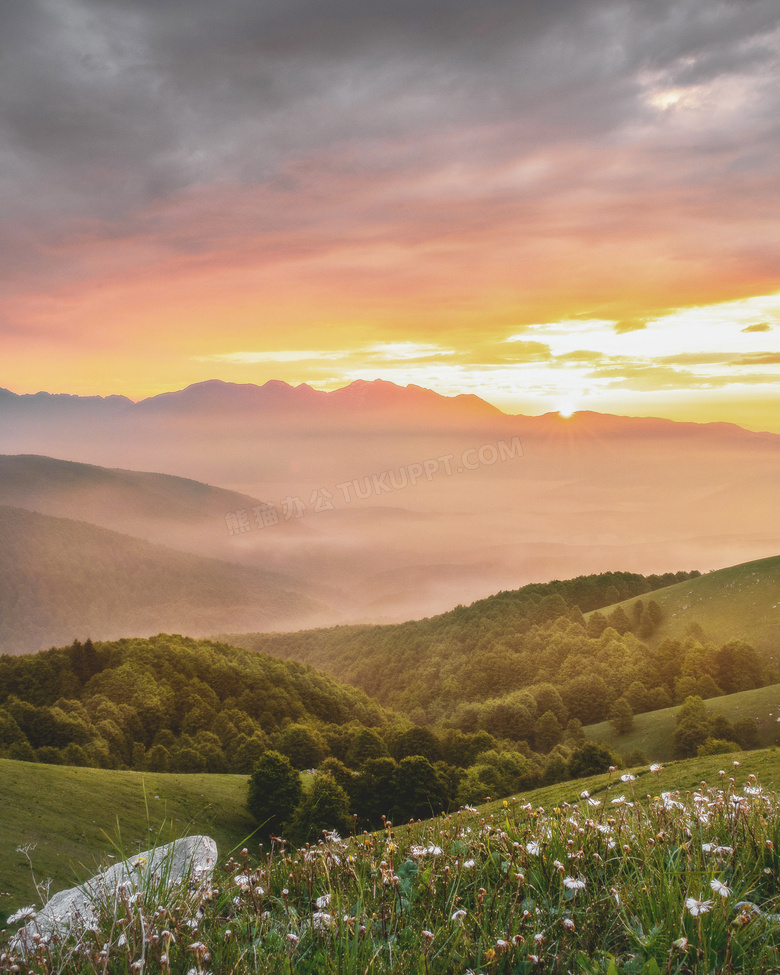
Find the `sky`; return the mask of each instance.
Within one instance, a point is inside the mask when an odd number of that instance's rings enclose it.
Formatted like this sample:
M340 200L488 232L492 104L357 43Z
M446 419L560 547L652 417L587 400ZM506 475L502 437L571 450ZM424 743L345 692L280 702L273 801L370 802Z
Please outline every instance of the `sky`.
M475 393L508 412L595 411L733 423L780 432L780 5L774 0L215 0L2 0L0 18L0 385L15 392L121 393L136 399L211 378L259 384L274 378L331 390L359 378L415 383L445 394Z

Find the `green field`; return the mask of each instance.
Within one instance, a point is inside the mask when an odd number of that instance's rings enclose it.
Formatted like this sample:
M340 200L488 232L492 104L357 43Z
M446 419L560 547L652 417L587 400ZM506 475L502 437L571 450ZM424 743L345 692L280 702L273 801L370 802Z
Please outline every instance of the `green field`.
M620 754L626 754L637 749L641 750L649 761L667 761L674 757L673 742L678 706L634 716L632 731L618 736L609 722L603 722L584 728L587 739L609 746ZM744 718L755 719L764 746L780 745L780 683L769 686L722 697L708 699L705 704L710 715L720 714L726 717L732 724Z
M0 759L0 774L3 784L0 806L0 920L24 904L38 903L30 868L39 882L51 879L50 893L70 887L97 872L110 856L128 855L183 835L206 833L216 839L221 859L246 843L251 848L254 825L245 808L246 776L149 774L34 764ZM659 774L650 774L646 765L635 770L636 782L622 783L617 773L561 783L515 797L521 801L548 808L576 801L584 788L603 799L624 793L639 799L673 789L694 789L703 780L717 782L719 769L728 769L740 784L751 772L769 789L780 789L780 751L772 748L750 753L738 753L667 763ZM500 800L485 807L485 813L503 808ZM28 846L31 863L20 849ZM733 768L733 760L740 761L739 771Z
M0 759L0 904L0 919L19 906L37 901L29 861L19 849L27 846L37 881L51 880L51 893L67 888L95 873L109 855L120 856L115 843L129 856L153 845L157 835L162 843L186 834L206 833L216 840L221 856L243 843L256 827L245 808L247 776L237 775L186 775L122 772L29 763Z
M780 555L718 570L643 596L645 604L653 599L660 607L666 618L649 641L653 646L665 638L683 639L691 623L696 622L702 626L708 638L720 646L732 640L741 639L753 645L765 660L770 660L777 665L780 661ZM636 599L629 599L620 604L629 613ZM601 610L606 616L614 606Z

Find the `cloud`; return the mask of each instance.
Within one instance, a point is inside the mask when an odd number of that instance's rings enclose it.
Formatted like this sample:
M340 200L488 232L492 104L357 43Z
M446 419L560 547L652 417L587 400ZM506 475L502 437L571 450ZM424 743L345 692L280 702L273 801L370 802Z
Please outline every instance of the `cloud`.
M767 322L758 323L752 324L740 330L745 333L762 333L772 331L772 326Z
M0 307L4 329L63 335L74 346L142 347L149 337L193 361L233 366L344 364L361 354L368 369L445 359L454 367L495 365L501 386L511 385L511 369L551 367L568 382L594 364L651 362L659 349L670 355L723 352L739 356L773 351L731 342L731 332L757 332L756 318L775 321L763 308L748 306L730 321L686 323L668 316L776 290L780 251L770 202L776 198L780 103L777 44L780 21L775 0L715 3L705 0L405 0L286 0L282 3L133 0L6 0L0 7L0 188L5 204L0 227L0 270L9 296Z

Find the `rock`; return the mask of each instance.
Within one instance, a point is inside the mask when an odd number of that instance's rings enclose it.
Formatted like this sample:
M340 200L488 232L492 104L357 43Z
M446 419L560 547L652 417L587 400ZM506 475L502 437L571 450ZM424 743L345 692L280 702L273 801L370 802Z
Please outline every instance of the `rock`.
M119 899L131 898L138 893L160 888L162 893L190 883L199 884L208 879L216 866L217 850L215 841L211 837L201 835L180 839L161 847L141 853L113 866L77 887L62 891L54 895L11 941L11 947L24 950L32 947L38 936L48 942L54 933L63 936L90 928L97 920L96 907L113 907ZM19 915L30 916L28 908Z

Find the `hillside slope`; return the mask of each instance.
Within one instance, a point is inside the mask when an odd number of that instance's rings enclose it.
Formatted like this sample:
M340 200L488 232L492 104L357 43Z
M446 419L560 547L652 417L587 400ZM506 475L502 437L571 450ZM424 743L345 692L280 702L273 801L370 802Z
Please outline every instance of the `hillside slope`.
M657 591L652 595L664 614L664 620L652 637L651 646L666 638L683 639L694 621L702 627L707 637L719 645L735 639L743 639L752 644L765 658L777 663L780 659L780 555L713 571ZM620 603L626 611L630 611L631 601Z
M267 629L292 626L328 617L292 579L266 571L180 552L74 520L55 518L8 506L0 506L0 652L23 653L71 641L76 636L103 639L154 633L164 630L198 635L233 626L240 620L249 626Z

